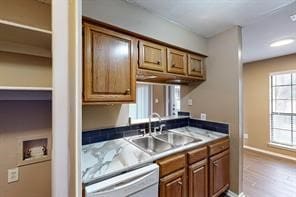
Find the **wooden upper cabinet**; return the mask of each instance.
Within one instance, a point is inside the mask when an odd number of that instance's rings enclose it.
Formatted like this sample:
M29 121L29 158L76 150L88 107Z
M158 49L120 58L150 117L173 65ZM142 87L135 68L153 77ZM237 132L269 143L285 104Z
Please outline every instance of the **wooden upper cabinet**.
M203 159L205 160L200 161L189 166L188 173L189 180L188 182L189 188L188 186L189 197L207 197L208 195L208 170L207 159Z
M177 74L181 74L185 75L186 74L187 62L187 54L184 52L177 50L169 48L167 50L167 72Z
M200 56L191 54L188 54L188 75L191 76L196 77L200 77L204 78L205 76L205 75L204 58Z
M96 103L113 102L130 102L135 101L136 81L135 76L137 57L136 53L134 49L136 46L136 40L132 37L107 29L87 23L84 23L84 89L83 94L85 103L98 102Z
M225 151L211 157L210 158L209 166L210 170L210 189L209 196L212 197L218 197L222 193L228 189L229 185L229 150Z
M152 43L146 41L140 40L139 43L139 68L157 71L164 71L166 66L166 48L163 46Z
M185 171L186 170L182 169L178 171L177 171L166 176L160 179L160 197L183 197L186 191L186 176Z

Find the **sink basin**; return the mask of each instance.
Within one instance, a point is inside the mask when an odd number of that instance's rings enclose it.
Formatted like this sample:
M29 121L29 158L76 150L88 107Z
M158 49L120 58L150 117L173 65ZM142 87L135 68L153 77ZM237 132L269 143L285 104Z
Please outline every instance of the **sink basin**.
M186 136L172 132L168 132L166 133L160 134L156 136L158 138L167 142L176 146L179 146L189 144L189 143L202 141L201 139L197 139Z
M143 137L131 140L134 144L138 146L144 150L150 153L158 153L163 152L172 148L174 147L168 143L162 141L151 136L145 136L147 137Z

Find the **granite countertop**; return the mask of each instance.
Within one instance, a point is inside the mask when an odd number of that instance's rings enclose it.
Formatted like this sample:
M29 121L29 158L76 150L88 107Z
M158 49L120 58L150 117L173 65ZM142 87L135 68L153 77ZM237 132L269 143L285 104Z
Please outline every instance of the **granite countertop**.
M112 177L112 174L116 174L128 169L133 168L144 163L152 162L151 156L130 143L124 139L118 139L86 145L82 146L82 156L81 160L82 178L82 182L85 184L90 183L103 177L107 175Z
M171 131L179 133L196 138L202 139L202 141L198 142L191 143L183 146L176 147L167 151L161 153L153 154L149 154L132 144L129 140L131 138L124 138L96 143L91 144L82 146L82 157L81 161L82 175L82 181L84 185L87 185L100 180L123 172L128 170L133 169L152 162L159 159L185 150L204 145L216 140L224 138L228 136L227 134L219 133L212 131L188 126L175 129L169 130Z

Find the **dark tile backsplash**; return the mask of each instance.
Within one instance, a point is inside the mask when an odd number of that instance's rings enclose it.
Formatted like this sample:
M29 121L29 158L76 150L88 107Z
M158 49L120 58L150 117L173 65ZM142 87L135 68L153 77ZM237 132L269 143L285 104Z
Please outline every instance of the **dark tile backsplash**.
M178 112L178 116L190 116L190 112L186 112L180 111Z
M207 121L195 119L189 119L189 126L196 127L200 128L214 131L227 134L229 133L229 125L224 123L213 122L211 121Z
M104 141L109 140L116 139L129 136L137 135L141 134L139 130L145 128L146 132L147 133L149 129L149 124L147 123L143 123L139 124L135 124L130 126L126 126L111 128L92 130L88 131L84 131L82 134L82 145L83 145ZM162 124L166 124L165 130L166 129L172 129L181 127L190 126L212 130L218 132L224 133L228 134L228 124L205 121L193 119L190 119L189 117L187 118L176 119L164 120L160 123ZM157 127L161 124L158 122L152 122L151 126L153 130L154 127Z

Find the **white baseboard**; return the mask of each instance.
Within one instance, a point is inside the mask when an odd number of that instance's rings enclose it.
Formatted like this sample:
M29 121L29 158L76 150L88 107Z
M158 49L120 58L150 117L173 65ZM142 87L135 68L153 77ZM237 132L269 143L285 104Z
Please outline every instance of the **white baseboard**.
M244 193L243 192L239 194L237 194L229 190L228 189L227 194L228 196L231 197L245 197Z
M248 146L246 146L245 144L244 149L250 150L261 153L272 156L277 157L284 159L286 159L296 162L296 158L291 156L283 155L285 154L276 153L269 151L265 150L252 147Z

